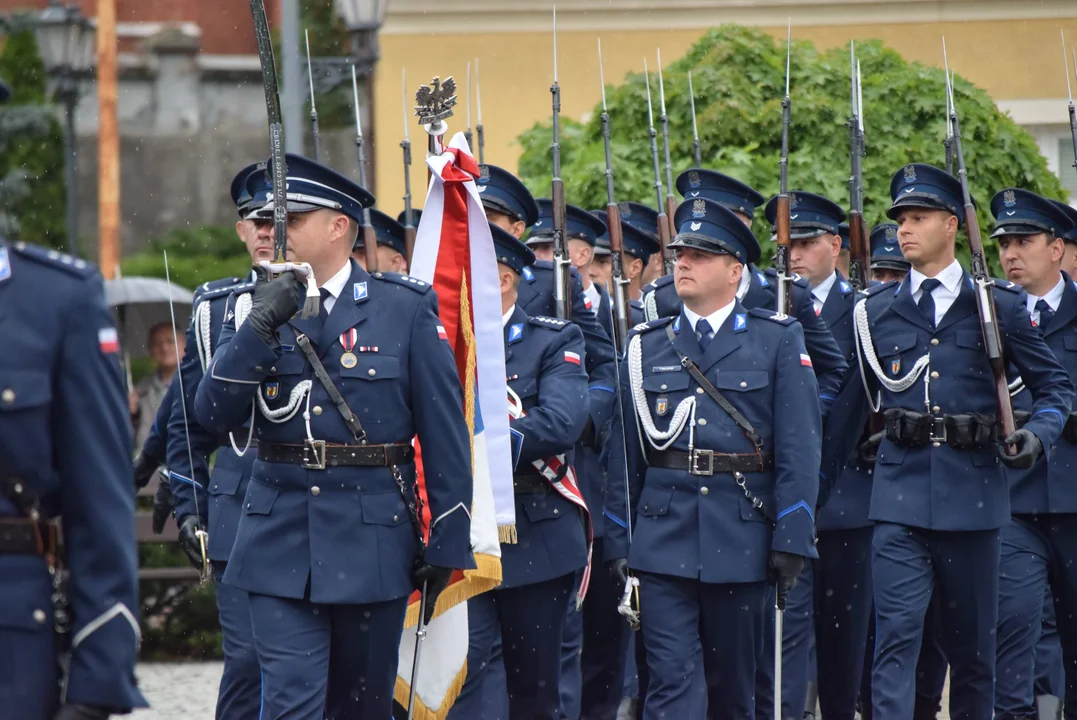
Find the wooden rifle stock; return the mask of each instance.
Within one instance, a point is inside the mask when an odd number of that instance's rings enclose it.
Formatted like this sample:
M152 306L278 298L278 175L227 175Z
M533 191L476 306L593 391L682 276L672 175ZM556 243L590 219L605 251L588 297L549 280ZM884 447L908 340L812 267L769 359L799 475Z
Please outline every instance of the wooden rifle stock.
M558 319L571 320L572 312L571 279L570 261L568 256L567 239L565 235L565 200L563 183L559 177L552 182L553 245L554 255L553 265L555 289L554 294Z
M778 295L779 303L776 309L779 314L792 315L791 280L789 273L790 222L790 198L786 193L778 196L776 207L776 246L775 267L778 278Z
M869 287L870 279L870 252L866 228L863 216L859 210L855 210L849 214L850 248L850 281L856 291L861 291Z
M409 269L413 255L416 236L416 227L407 224L404 229L404 238L406 257Z
M607 208L607 222L612 264L613 285L612 290L614 306L614 327L615 341L619 353L623 355L627 347L629 325L628 314L628 302L626 288L627 281L624 274L623 235L619 209L616 203L608 203Z
M674 265L672 251L669 247L671 240L674 236L671 232L671 226L666 213L661 212L658 217L657 223L660 247L660 251L663 259L664 272L667 276L672 274Z
M369 273L373 273L378 271L378 262L376 233L374 227L368 222L361 229L363 239L366 262L366 268Z
M669 229L669 235L671 239L675 237L677 233L677 230L675 224L675 216L677 205L675 198L672 194L667 194L666 199L666 216Z

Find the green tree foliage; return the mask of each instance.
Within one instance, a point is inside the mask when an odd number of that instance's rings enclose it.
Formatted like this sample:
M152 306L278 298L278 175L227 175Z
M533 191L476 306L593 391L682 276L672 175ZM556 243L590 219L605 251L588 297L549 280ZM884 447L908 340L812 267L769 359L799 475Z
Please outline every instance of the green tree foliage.
M0 231L33 243L59 248L66 244L64 166L62 134L59 122L43 107L46 101L46 75L32 31L17 24L4 41L0 56L0 77L11 87L12 95L7 104L0 107L0 193Z
M244 276L251 270L250 255L232 227L220 226L202 226L195 228L176 228L162 236L151 239L141 251L124 259L122 266L123 276L138 276L165 277L164 262L164 251L168 251L169 271L172 282L191 290L205 282L231 276Z
M694 165L687 71L692 71L703 166L737 177L769 197L778 191L782 109L785 78L785 43L757 29L726 25L709 30L684 56L663 70L674 175ZM865 216L869 225L885 220L891 175L907 163L922 162L944 167L945 97L943 70L909 62L877 40L856 45L862 71L867 156L863 160ZM795 41L792 50L789 188L820 193L848 207L850 71L848 47L821 52L808 41ZM1052 198L1066 198L1059 181L1049 170L1032 137L996 107L987 93L957 76L955 99L960 116L964 153L989 260L997 266L997 249L985 230L993 225L988 203L995 192L1016 185ZM617 199L656 204L649 139L646 88L643 73L633 73L621 86L607 89ZM604 151L598 105L588 123L562 121L562 174L569 202L589 209L606 207ZM550 124L534 125L517 139L525 149L519 164L520 176L537 197L550 196ZM754 228L768 257L771 253L770 227L759 213ZM651 76L656 123L659 111L657 78Z

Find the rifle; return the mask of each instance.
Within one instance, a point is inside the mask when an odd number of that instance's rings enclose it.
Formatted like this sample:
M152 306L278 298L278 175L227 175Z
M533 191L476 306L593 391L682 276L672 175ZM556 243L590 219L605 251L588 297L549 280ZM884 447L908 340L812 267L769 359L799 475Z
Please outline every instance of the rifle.
M312 74L312 66L309 42L309 30L304 30L307 57L308 63L308 77L311 101L311 108L310 117L312 133L313 149L313 158L316 162L320 162L320 137L318 116L315 103L315 95Z
M645 77L647 94L650 142L654 175L654 186L656 193L658 213L657 221L660 249L663 259L664 273L668 275L673 273L673 262L672 253L668 246L673 236L672 227L672 220L665 211L662 194L662 186L657 143L657 132L654 125L653 111L646 57L644 59Z
M466 78L467 82L466 87L467 92L466 99L466 120L465 139L468 145L469 151L473 145L473 137L471 119L471 109L472 105L471 98L471 90L472 86L471 73L471 64L469 61L466 66Z
M1075 160L1073 166L1077 170L1077 111L1074 104L1071 87L1065 41L1064 36L1064 32L1060 30L1062 34L1062 45L1064 65L1064 73L1066 77L1068 98L1068 110L1069 120L1074 149L1074 156ZM1071 48L1071 52L1073 56L1074 69L1075 77L1077 77L1077 52Z
M1006 373L1006 366L992 288L994 283L988 273L976 211L972 201L960 135L959 116L956 110L946 54L945 43L943 38L943 50L947 79L947 90L951 110L950 121L953 131L953 142L962 192L964 215L971 256L971 269L976 289L977 307L986 350L994 378L996 398L1003 437L1011 435L1016 429Z
M360 185L365 189L369 189L366 161L361 123L361 118L355 66L352 64L352 78L354 110L357 133L355 143L357 148L360 177ZM378 263L376 234L372 224L369 208L363 208L361 227L366 261L366 269L370 274L378 271Z
M658 48L657 53L658 66L657 71L659 84L660 104L660 120L662 127L664 150L664 160L666 176L666 207L667 221L670 225L670 234L671 238L676 235L676 230L673 226L677 204L674 196L671 163L669 124L664 95L664 82L660 50Z
M605 168L607 195L607 220L611 254L613 285L612 292L615 310L614 339L619 353L621 357L626 352L629 326L628 315L627 280L624 273L623 242L622 229L618 206L615 199L614 180L612 165L609 116L606 104L604 76L601 47L601 40L598 38L598 55L603 108L600 118L602 127L605 155Z
M688 79L693 135L693 152L695 167L702 167L701 156L701 149L698 131L694 98L694 91L690 69L687 74Z
M863 215L862 176L861 160L864 150L859 68L855 55L854 43L850 41L851 94L851 117L847 124L850 132L850 145L849 149L851 172L849 180L850 205L849 218L850 240L850 275L849 280L855 292L859 292L867 288L869 283L870 252L868 246L867 232Z
M560 176L561 162L559 135L560 92L558 81L557 60L556 9L554 6L553 15L553 82L550 88L552 99L552 130L553 136L551 148L553 166L552 171L552 202L554 291L557 316L563 320L570 320L572 308L571 299L571 262L568 255L565 231L566 205L563 181Z
M792 315L791 278L789 271L790 217L791 202L788 190L788 138L791 115L790 86L791 51L791 19L787 31L787 56L785 84L785 93L782 103L782 123L779 194L776 209L776 251L774 265L777 276L777 312L786 315Z
M409 133L407 95L406 69L402 69L402 91L404 138L400 143L403 153L404 186L405 192L403 197L404 207L404 238L406 257L410 268L416 236L416 231L413 220L412 199L410 177L410 171L412 163L411 146Z
M476 101L477 118L476 131L478 143L478 158L480 166L484 164L484 129L482 119L481 90L479 68L479 61L477 57L475 60L475 79Z

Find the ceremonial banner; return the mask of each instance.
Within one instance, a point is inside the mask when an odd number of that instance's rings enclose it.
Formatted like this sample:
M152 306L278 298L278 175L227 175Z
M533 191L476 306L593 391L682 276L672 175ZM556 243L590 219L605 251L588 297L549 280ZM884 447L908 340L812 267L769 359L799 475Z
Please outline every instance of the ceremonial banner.
M473 483L471 538L477 569L456 574L438 601L435 618L429 624L420 659L415 715L420 720L442 720L458 694L465 678L468 643L467 599L499 585L501 580L500 541L515 542L515 519L509 425L505 410L506 394L504 348L499 277L491 234L475 183L479 170L462 133L458 133L442 153L426 160L433 173L417 233L410 274L433 285L438 296L440 318L446 339L452 345L464 392L464 412L471 430ZM400 649L395 698L402 706L408 703L420 595L412 594ZM416 447L422 488L421 448Z

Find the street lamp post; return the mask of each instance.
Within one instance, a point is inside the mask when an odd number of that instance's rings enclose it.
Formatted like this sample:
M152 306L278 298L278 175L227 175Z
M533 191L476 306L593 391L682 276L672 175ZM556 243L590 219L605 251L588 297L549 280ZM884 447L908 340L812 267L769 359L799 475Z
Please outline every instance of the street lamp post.
M65 162L67 249L69 254L75 255L78 251L79 208L78 193L77 139L75 127L75 116L80 95L79 81L93 68L96 53L94 23L81 13L77 5L64 6L59 0L50 0L49 5L40 13L35 24L35 33L40 54L46 70L55 82L54 98L63 106L65 118L63 137Z
M356 70L365 77L364 90L364 99L365 109L370 120L364 132L371 147L375 147L376 135L373 120L374 116L373 99L374 73L379 56L378 32L383 24L389 0L335 0L337 13L343 20L351 36L352 54L356 61ZM368 155L371 164L369 176L372 187L367 189L375 193L376 181L376 174L374 170L374 152Z

